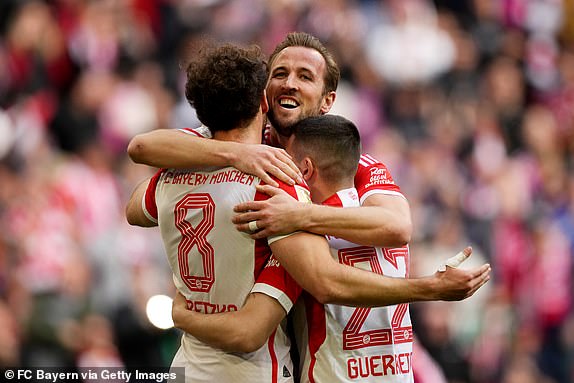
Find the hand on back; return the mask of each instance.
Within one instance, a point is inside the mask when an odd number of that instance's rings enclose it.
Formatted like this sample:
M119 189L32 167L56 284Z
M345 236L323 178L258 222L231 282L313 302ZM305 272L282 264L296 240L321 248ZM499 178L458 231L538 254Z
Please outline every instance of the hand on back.
M236 206L233 210L237 213L232 220L236 227L236 229L250 234L253 239L259 239L268 237L274 235L287 234L299 230L301 217L305 215L305 208L310 205L300 202L281 189L268 185L260 185L256 189L272 197L263 201L252 201L243 203ZM253 221L257 222L258 231L253 233L248 224Z

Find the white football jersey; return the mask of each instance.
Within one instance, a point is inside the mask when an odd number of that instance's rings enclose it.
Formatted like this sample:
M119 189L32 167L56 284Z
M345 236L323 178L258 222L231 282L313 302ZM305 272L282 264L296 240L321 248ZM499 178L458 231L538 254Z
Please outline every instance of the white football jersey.
M296 334L301 360L301 382L375 382L412 383L413 379L411 363L413 335L408 304L403 304L377 308L356 308L332 304L322 305L309 294L304 292L303 304L298 303L295 310ZM327 236L333 257L342 263L388 276L404 278L408 276L409 254L408 247L391 249L360 246L339 238ZM356 188L341 190L323 203L327 205L343 207L355 207L360 205Z
M226 167L205 171L163 169L152 178L143 201L144 211L150 220L157 220L176 287L186 297L189 309L205 313L236 311L241 307L259 275L268 262L271 252L266 240L252 240L247 233L239 232L231 222L234 206L239 203L269 197L256 191L255 187L260 183L260 179L231 167ZM172 364L173 367L186 367L186 380L196 382L292 382L293 368L289 353L290 344L281 325L264 346L254 353L227 353L207 345L188 334L184 334L181 346ZM284 288L286 282L267 279L265 283L258 283L258 290L277 299L288 313L296 297L291 290ZM306 187L281 184L283 189L296 198L309 195Z

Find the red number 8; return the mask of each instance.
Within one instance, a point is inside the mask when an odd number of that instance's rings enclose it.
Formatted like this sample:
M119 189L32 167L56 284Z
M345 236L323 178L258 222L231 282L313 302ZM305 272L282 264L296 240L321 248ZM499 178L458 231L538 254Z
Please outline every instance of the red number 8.
M209 194L203 193L187 195L177 203L174 209L175 221L175 225L181 233L182 238L178 246L178 259L181 278L186 285L191 291L200 292L209 292L214 282L214 249L207 241L207 234L214 228L214 221L215 203ZM190 271L188 258L190 253L194 246L197 246L198 251L202 258L203 275L195 275ZM201 209L203 217L199 223L195 227L186 219L187 211Z

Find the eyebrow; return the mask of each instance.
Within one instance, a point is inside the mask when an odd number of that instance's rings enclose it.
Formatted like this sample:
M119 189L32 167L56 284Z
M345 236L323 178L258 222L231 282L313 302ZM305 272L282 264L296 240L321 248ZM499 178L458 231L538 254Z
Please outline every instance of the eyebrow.
M272 73L273 73L280 70L287 70L285 66L279 66L277 67L272 69L271 72Z
M303 73L308 74L314 77L318 76L317 75L314 71L306 67L297 67L295 71L298 73ZM288 71L288 68L284 65L274 68L270 73L272 74L279 71Z

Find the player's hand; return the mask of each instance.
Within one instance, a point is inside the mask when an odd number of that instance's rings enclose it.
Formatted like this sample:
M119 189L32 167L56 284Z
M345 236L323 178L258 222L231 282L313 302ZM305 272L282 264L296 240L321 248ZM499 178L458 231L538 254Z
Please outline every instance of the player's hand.
M433 276L437 279L438 287L438 300L453 301L461 300L471 296L490 279L491 268L489 264L485 264L478 268L471 270L465 270L458 268L460 264L470 257L472 253L472 247L466 247L462 252L446 260L445 262Z
M284 182L290 185L302 182L302 177L300 171L292 160L290 155L283 149L260 144L254 144L250 145L238 145L233 154L232 165L242 172L254 175L258 177L267 184L275 186L279 186L275 180L271 176L271 175Z
M306 208L310 207L310 204L299 202L283 190L269 185L258 185L257 190L272 197L264 201L252 201L239 204L235 206L234 210L237 214L231 219L237 230L251 234L251 238L256 239L265 238L272 235L287 234L299 230L301 220L305 215ZM256 222L250 225L256 225L256 231L252 230L255 227L249 227L249 222Z
M187 316L188 311L187 306L187 302L184 296L180 292L176 292L176 294L173 299L172 306L172 318L174 323L174 327L181 329L184 329L185 320Z

